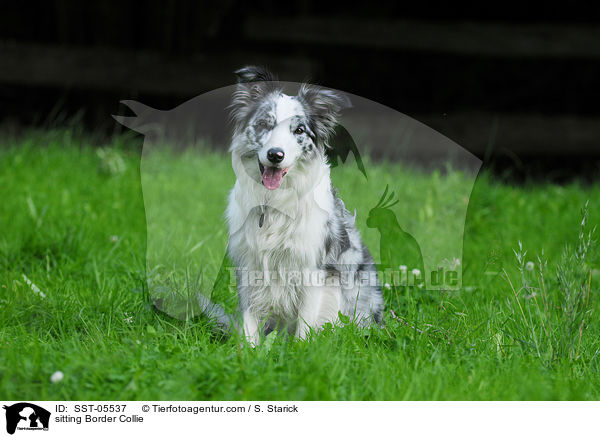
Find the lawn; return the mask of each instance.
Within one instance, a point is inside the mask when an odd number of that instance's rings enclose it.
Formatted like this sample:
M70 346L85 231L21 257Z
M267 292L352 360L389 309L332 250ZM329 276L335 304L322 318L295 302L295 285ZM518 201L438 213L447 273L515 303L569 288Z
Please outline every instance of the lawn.
M390 184L403 197L395 208L399 215L406 204L415 205L410 226L416 235L431 236L445 255L463 247L461 288L444 292L412 289L386 290L385 328L362 330L349 323L329 326L303 343L282 335L270 335L258 348L241 347L239 339L215 336L209 323L200 317L183 322L155 309L146 281L147 259L153 275L198 272L214 278L227 244L223 213L234 177L229 156L204 150L162 154L160 160L143 163L144 194L140 174L141 137L119 137L106 142L61 128L2 137L0 144L0 399L120 400L124 399L233 400L245 399L338 400L582 400L600 399L599 253L586 236L600 220L600 183L558 185L532 181L518 186L502 183L484 171L478 176L469 200L463 239L450 232L437 234L446 218L433 213L420 192L434 186L441 197L468 188L469 181L459 170L427 173L393 164L366 163L370 179ZM365 225L366 216L382 192L371 193L361 174L345 165L333 170L333 181L350 210L357 209L357 224L376 259L380 234ZM236 295L231 285L213 297L232 311ZM65 376L60 382L51 382L51 375L60 370Z

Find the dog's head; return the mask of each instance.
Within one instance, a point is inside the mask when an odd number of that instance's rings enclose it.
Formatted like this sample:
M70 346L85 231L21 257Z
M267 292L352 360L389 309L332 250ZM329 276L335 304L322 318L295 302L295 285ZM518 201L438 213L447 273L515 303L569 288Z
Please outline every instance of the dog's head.
M238 154L247 170L255 174L265 187L271 191L279 188L285 176L294 172L316 159L323 157L341 110L350 106L349 98L333 91L310 85L302 85L296 97L283 94L282 88L273 75L265 69L251 66L243 68L235 72L238 78L238 84L231 105L231 114L234 125L234 136L232 144L232 152Z

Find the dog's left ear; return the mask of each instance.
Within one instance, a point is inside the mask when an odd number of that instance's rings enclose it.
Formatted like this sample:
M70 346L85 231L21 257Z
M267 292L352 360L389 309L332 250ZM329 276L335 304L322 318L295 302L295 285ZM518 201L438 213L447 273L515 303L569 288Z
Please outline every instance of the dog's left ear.
M243 84L251 82L268 82L277 81L277 78L269 71L266 68L257 66L247 66L242 68L235 71L234 73L237 77L238 81L238 84Z
M237 78L238 82L236 90L233 94L230 107L231 111L231 116L237 127L240 127L252 112L256 102L266 95L277 90L278 83L276 77L266 69L262 67L252 66L246 66L234 72Z
M298 94L298 98L308 113L312 124L312 129L316 134L318 143L328 148L328 141L333 133L341 112L344 109L352 107L350 99L343 93L311 85L303 85Z

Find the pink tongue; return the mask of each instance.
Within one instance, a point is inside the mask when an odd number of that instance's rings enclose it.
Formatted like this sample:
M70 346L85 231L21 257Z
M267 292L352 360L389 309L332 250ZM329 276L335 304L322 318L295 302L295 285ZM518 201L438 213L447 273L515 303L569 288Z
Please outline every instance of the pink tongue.
M272 167L266 167L262 175L262 180L264 185L267 189L272 190L277 189L280 185L282 180L283 174L283 169Z

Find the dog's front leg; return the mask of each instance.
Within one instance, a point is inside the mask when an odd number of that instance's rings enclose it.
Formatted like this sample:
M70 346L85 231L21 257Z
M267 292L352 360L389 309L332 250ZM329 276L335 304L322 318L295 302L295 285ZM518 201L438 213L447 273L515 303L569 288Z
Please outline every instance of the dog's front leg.
M323 326L327 322L335 322L338 318L338 314L341 309L341 290L339 286L311 286L306 289L300 306L296 331L296 337L302 339L306 338L311 329L316 330Z
M253 347L258 346L260 338L259 325L259 320L257 316L251 311L248 309L244 312L243 317L244 332L247 342Z

